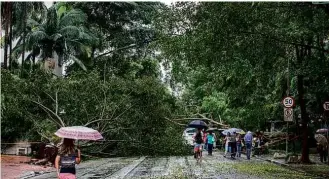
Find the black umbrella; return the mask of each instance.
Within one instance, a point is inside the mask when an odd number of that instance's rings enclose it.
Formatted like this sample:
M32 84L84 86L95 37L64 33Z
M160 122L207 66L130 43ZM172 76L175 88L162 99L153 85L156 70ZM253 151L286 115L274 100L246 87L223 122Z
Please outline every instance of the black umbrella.
M208 127L206 123L203 121L199 120L195 120L191 122L190 122L188 126L188 127L195 128L205 128L206 129Z

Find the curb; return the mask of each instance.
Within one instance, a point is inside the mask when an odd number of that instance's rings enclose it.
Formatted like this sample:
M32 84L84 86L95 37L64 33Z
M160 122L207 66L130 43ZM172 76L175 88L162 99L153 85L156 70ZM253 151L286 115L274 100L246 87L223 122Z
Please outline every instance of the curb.
M54 171L36 171L38 172L34 171L29 171L31 172L26 172L20 176L18 177L21 179L27 179L29 178L38 176L49 173L51 173Z
M287 164L281 163L277 161L269 159L265 159L265 161L276 164L277 165L284 166L285 167L289 167L289 165ZM256 158L261 159L259 157Z
M328 176L314 174L310 174L303 170L298 169L294 168L288 164L282 163L279 162L274 160L268 159L263 159L259 157L254 157L260 160L266 161L272 163L273 163L282 167L289 168L287 169L293 170L297 172L299 172L307 175L310 176L322 179L323 178L328 178Z

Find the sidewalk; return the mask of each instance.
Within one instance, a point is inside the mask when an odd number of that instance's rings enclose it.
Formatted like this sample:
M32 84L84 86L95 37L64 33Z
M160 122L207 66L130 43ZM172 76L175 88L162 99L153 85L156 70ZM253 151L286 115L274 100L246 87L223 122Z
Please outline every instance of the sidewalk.
M53 170L55 169L52 167L47 167L36 165L30 165L25 162L29 162L31 158L29 157L23 156L5 155L1 155L1 176L0 178L11 179L16 179L19 175L21 179L25 176L35 175L37 172L42 173Z
M329 178L329 165L324 164L320 162L317 155L310 155L310 160L316 164L290 164L286 163L285 159L273 159L273 156L271 155L263 155L261 156L257 156L253 158L255 158L269 162L273 163L280 166L289 168L289 169L304 173L310 174L316 176L316 177L320 177Z

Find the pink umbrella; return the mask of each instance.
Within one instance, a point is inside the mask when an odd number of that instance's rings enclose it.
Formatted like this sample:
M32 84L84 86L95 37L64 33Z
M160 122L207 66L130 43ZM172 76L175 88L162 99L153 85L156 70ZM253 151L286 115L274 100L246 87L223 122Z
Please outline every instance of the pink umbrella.
M73 126L71 127L63 127L61 128L54 134L58 136L58 137L65 138L80 140L98 140L103 139L102 135L96 130L87 127L81 126Z

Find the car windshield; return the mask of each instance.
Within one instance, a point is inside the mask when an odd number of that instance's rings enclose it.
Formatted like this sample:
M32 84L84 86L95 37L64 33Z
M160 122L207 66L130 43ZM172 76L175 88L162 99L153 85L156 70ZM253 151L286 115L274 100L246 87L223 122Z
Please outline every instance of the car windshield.
M186 133L190 133L189 134L197 132L196 131L196 129L192 128L188 129L186 129Z

